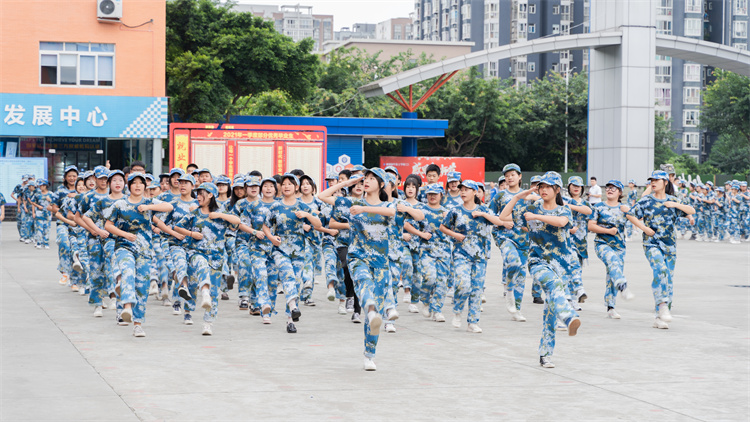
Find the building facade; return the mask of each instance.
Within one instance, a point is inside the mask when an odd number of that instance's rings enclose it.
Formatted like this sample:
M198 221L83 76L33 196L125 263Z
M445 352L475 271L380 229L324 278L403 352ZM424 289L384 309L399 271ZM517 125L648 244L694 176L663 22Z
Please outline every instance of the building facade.
M675 151L680 154L688 154L697 161L702 162L706 160L716 135L699 127L702 92L711 80L712 67L665 56L657 56L655 97L657 113L668 119L672 119L672 128L675 132L676 142ZM748 40L748 0L657 0L657 33L693 38L714 42L747 50Z
M334 36L333 25L333 15L323 15L313 14L311 6L294 5L290 6L281 6L257 4L236 3L231 6L233 11L252 13L256 16L273 22L277 32L289 36L296 42L311 37L315 42L314 51L321 51L324 43L332 40Z
M376 39L385 40L409 40L413 39L412 20L411 18L392 18L377 24L376 31Z
M21 2L4 2L0 22L0 110L0 155L20 157L47 157L49 176L58 175L65 166L74 165L85 170L110 161L114 168L121 168L134 159L146 161L149 171L160 172L162 159L162 139L167 137L167 99L165 95L165 47L166 13L165 1L133 2L121 3L121 17L100 19L97 0L85 0L74 2L52 2L40 0L29 0Z

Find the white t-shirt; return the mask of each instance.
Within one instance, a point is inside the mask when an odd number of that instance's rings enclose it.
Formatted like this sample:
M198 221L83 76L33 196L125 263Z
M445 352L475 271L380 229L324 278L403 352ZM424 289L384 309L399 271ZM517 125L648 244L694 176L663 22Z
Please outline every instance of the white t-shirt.
M589 188L589 203L592 204L597 203L602 201L601 196L597 197L593 197L592 195L601 195L602 193L601 187L598 185L596 185Z

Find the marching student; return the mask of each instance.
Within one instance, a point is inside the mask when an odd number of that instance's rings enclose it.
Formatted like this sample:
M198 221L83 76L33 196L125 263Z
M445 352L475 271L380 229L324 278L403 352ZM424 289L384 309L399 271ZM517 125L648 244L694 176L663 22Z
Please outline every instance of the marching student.
M672 320L671 309L673 293L673 281L676 258L676 245L674 227L679 216L695 214L695 209L688 205L680 204L674 196L674 189L666 172L658 170L653 172L649 178L650 186L652 193L643 196L627 214L627 218L637 227L643 231L643 248L653 272L652 288L655 304L655 314L654 328L663 329L668 329Z
M31 200L31 204L34 209L34 213L35 219L34 223L36 246L39 250L40 248L49 249L49 235L51 215L50 210L55 196L48 190L48 181L45 179L37 179L38 189Z
M570 336L575 336L581 324L578 315L567 299L566 288L564 281L565 273L568 269L568 262L565 258L566 254L568 232L572 225L572 215L569 207L565 206L561 196L562 182L560 175L554 172L547 172L541 179L537 188L538 195L542 198L528 204L521 204L520 209L515 207L531 194L532 190L521 191L514 195L506 205L499 217L507 221L511 218L511 214L517 212L522 213L529 235L531 248L529 256L529 270L533 278L539 281L546 296L546 304L542 336L539 347L540 365L545 368L554 368L551 358L554 350L557 320L562 321L567 327Z
M151 224L159 220L152 216L152 212L170 212L173 205L154 199L143 198L146 186L146 177L141 173L131 173L128 177L129 197L121 199L115 202L105 224L105 229L115 236L115 249L114 264L117 268L116 291L120 297L123 307L120 317L126 322L134 321L133 336L138 337L146 337L141 325L145 320L146 302L148 298L150 271L150 264L153 254L151 243L152 231Z
M613 319L621 319L615 308L617 292L620 292L625 300L630 300L634 298L634 294L629 290L624 273L624 260L626 251L625 238L626 214L631 208L620 203L624 187L620 181L612 179L605 186L605 200L592 205L592 213L589 217L588 226L589 231L596 233L594 244L596 254L605 265L607 272L604 300L607 307L607 317Z

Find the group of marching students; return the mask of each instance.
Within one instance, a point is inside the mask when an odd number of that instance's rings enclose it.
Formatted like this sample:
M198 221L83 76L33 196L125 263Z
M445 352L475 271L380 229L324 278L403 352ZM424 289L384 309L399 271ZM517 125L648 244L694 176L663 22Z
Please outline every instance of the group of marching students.
M380 331L396 332L398 294L409 310L439 323L445 322L444 303L451 298L452 327L461 328L465 316L468 332L479 333L487 265L493 240L502 253L505 303L512 321L524 322L521 308L527 272L533 277L533 303L546 303L542 336L539 347L540 365L549 369L558 329L575 336L581 324L578 313L587 298L580 273L588 256L587 232L594 233L594 250L607 268L605 299L609 318L620 319L615 307L618 293L625 299L633 298L623 271L627 236L633 225L643 232L643 248L653 271L654 328L670 328L677 232L683 219L692 221L695 207L677 197L668 173L659 169L650 175L648 191L638 200L632 185L624 204L625 187L619 180L610 180L605 187L606 197L594 205L585 200L583 179L573 175L565 187L559 173L549 172L531 179L531 189L522 190L522 171L516 164L505 165L499 188L485 198L485 183L462 179L460 172L448 172L446 187L438 182L442 168L433 164L426 167L426 183L414 173L402 181L395 167L366 169L362 165L327 176L321 192L313 178L299 170L267 178L257 171L226 177L192 165L152 177L140 161L121 171L99 166L83 173L73 166L64 168L62 186L52 192L47 181L26 176L13 195L19 204L19 232L22 242L36 242L37 248L48 248L50 217L56 216L60 283L88 297L96 318L103 316L103 309L115 309L118 325L134 325L133 336L144 337L146 303L150 294L192 326L192 312L203 307L203 335L212 335L220 301L237 284L239 310L258 316L264 325L277 313L277 297L283 296L287 333L296 333L302 306L315 306L312 296L315 272L324 274L328 301L338 301L338 312L364 325L364 370L376 370L374 359ZM733 191L725 206L735 209L735 198L741 198L737 219L747 220L747 191ZM702 191L695 203L716 204Z

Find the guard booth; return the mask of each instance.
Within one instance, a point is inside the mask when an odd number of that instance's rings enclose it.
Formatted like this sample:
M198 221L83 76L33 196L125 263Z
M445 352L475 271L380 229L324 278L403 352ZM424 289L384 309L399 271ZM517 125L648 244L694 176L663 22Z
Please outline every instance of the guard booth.
M321 126L277 125L224 124L171 123L170 128L170 167L186 168L188 164L195 163L200 168L207 168L215 174L225 174L231 178L236 174L257 170L265 177L285 173L293 169L300 169L313 177L319 187L325 178L327 139L327 129Z

